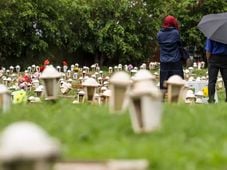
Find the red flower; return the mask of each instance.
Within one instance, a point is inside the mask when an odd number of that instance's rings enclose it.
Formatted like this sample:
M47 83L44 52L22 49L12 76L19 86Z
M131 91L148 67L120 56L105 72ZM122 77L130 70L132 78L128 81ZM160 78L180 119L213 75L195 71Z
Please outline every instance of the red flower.
M28 75L24 75L23 78L24 82L26 82L31 83L32 81L30 76Z
M50 62L47 58L44 62L44 64L45 66L50 64Z
M65 61L63 61L63 66L67 66L69 64Z
M44 72L43 71L45 68L46 67L42 65L41 67L40 65L40 72Z

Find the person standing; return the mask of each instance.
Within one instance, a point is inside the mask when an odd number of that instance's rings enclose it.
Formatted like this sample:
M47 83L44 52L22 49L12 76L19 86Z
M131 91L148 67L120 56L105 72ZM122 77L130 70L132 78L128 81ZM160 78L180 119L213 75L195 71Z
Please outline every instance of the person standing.
M215 101L215 90L218 73L220 71L222 78L224 82L225 92L225 102L227 102L227 59L227 44L225 44L211 40L212 39L207 38L205 46L206 54L208 65L208 103L214 103Z
M178 21L177 20L174 16L169 15L164 18L162 25L162 27L160 30L157 34L157 37L160 48L160 88L164 93L166 89L164 83L170 76L174 75L178 75L184 78L183 69L183 67L181 61L181 56L179 48L181 44Z

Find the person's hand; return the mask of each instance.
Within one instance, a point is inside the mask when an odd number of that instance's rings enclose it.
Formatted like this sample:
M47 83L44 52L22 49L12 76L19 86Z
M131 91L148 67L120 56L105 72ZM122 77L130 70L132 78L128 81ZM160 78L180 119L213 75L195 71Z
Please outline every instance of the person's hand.
M207 60L209 60L211 55L211 53L210 52L206 52L206 56Z

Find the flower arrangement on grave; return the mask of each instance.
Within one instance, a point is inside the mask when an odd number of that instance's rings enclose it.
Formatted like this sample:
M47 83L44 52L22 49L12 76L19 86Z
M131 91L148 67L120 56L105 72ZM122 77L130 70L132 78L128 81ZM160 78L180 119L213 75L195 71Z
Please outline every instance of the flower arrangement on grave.
M25 91L21 89L22 90L19 90L12 92L13 99L12 102L14 104L23 104L27 103L27 95Z
M40 66L40 72L42 72L45 68L46 66L50 64L50 61L47 59L46 59L43 64L43 65Z

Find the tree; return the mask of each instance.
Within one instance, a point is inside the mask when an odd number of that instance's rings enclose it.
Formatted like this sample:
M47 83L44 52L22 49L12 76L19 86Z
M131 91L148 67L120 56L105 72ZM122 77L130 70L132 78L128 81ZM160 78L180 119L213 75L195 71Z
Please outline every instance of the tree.
M117 1L113 0L98 0L94 1L87 1L85 6L81 1L75 1L73 17L83 18L83 20L76 20L73 25L74 26L73 30L79 31L79 34L75 34L81 40L77 42L80 51L89 52L94 58L95 62L111 64L112 63L135 63L143 61L150 57L153 51L152 44L155 40L157 29L157 20L160 19L155 17L160 11L155 6L160 6L160 1L155 1L151 3L150 1L136 0L132 1L126 0L121 0Z
M1 62L4 63L9 64L13 62L21 63L23 66L23 60L38 61L42 59L42 55L46 56L52 47L58 47L62 46L63 42L62 31L61 27L64 20L60 10L62 5L61 1L41 0L37 1L29 0L10 0L5 3L1 0L0 25L0 41L1 45L0 48Z
M206 0L208 1L200 0L189 0L185 1L182 1L177 7L177 11L178 19L180 20L181 24L181 30L182 38L186 45L196 46L202 50L204 47L205 38L203 34L197 29L197 26L202 17L203 16L212 13L218 13L225 12L227 7L227 1L219 0Z
M155 55L158 50L156 35L161 26L162 18L167 15L173 15L177 17L181 23L181 33L183 41L188 45L195 45L202 48L205 37L198 30L196 26L203 15L210 13L227 11L226 1L220 0L159 0L67 0L0 0L0 63L8 65L13 63L22 64L40 63L46 58L50 59L53 63L59 63L63 58L71 61L69 62L76 62L85 61L82 63L88 65L97 62L101 65L105 64L108 65L123 63L139 64L142 62L147 62ZM24 59L29 63L23 63Z

